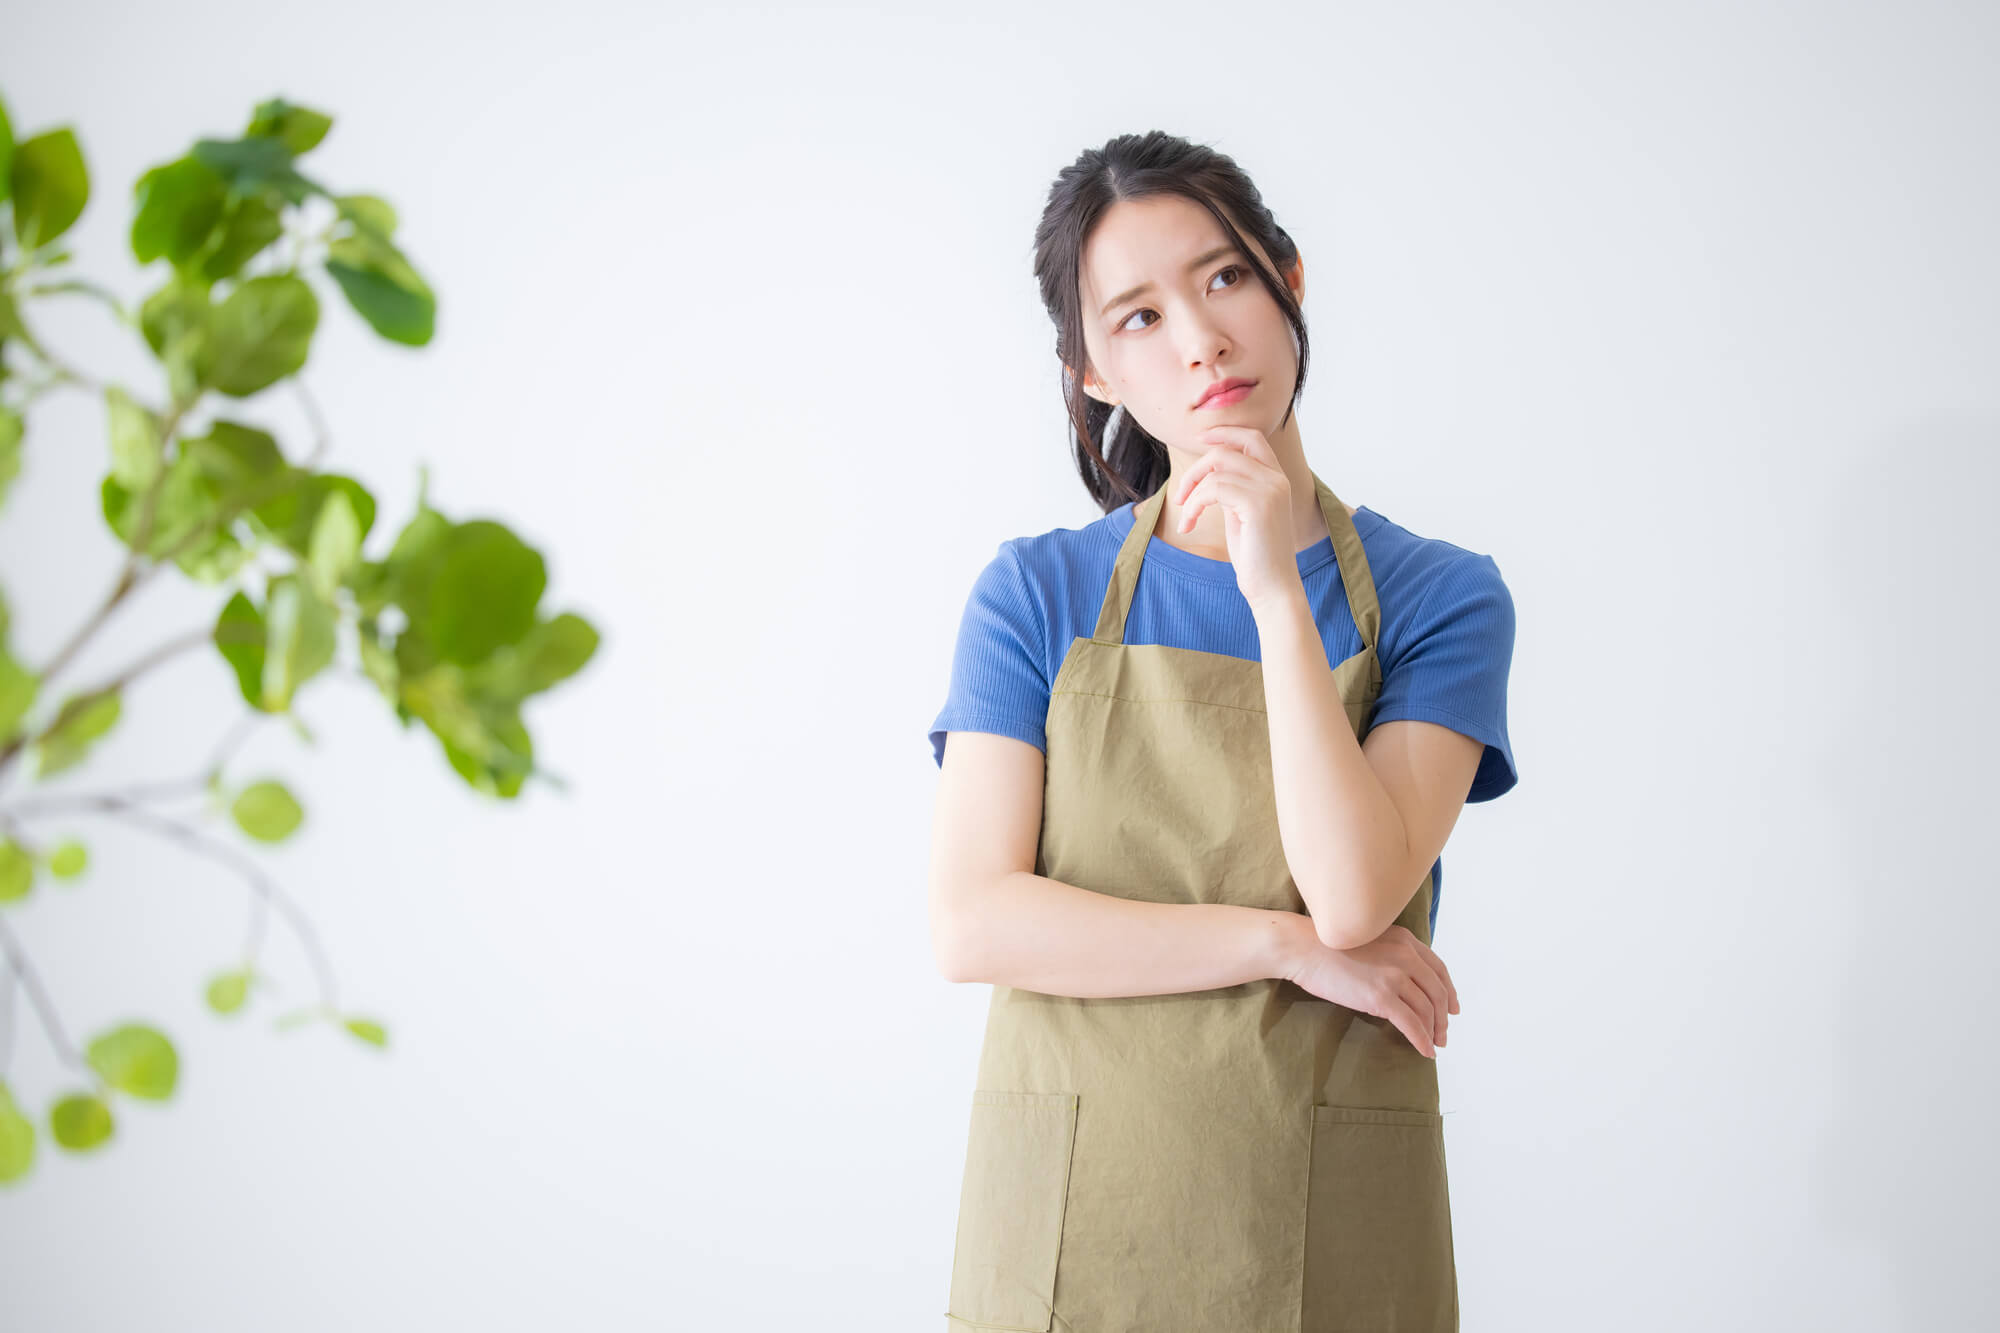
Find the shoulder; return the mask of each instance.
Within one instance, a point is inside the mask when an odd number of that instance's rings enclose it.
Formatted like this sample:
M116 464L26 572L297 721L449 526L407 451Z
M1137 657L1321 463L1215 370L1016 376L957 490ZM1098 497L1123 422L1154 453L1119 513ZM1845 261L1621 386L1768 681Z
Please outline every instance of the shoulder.
M1001 543L997 558L1010 558L1031 577L1045 578L1066 573L1081 565L1090 566L1115 560L1116 551L1131 523L1130 505L1123 505L1093 520L1074 526L1064 526L1007 539Z
M1440 538L1420 533L1363 505L1355 518L1383 610L1385 656L1436 627L1439 623L1477 612L1480 619L1494 625L1503 622L1511 634L1513 611L1511 595L1495 559L1489 554Z

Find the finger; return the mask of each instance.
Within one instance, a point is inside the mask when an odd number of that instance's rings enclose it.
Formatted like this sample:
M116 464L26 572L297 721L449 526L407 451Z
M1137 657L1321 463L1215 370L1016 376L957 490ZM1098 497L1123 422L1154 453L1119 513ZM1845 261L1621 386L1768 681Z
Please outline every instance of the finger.
M1405 972L1399 983L1399 992L1423 1021L1427 1036L1435 1045L1441 1032L1439 1010L1432 996L1422 983L1418 975Z
M1415 956L1410 970L1413 978L1425 993L1434 1010L1436 1036L1440 1043L1445 1041L1447 1017L1451 1007L1451 993L1441 965L1432 951L1412 935L1407 942Z
M1416 941L1427 961L1434 968L1443 981L1449 1002L1449 1012L1454 1013L1460 1012L1458 996L1455 985L1443 960L1431 948L1420 941Z
M1436 1059L1436 1051L1428 1036L1428 1025L1406 1003L1393 998L1388 1005L1390 1012L1384 1016L1409 1039L1417 1050L1432 1059Z
M1206 428L1202 436L1204 442L1224 445L1267 465L1280 467L1275 453L1264 434L1252 427L1236 425L1219 425Z
M1210 446L1187 470L1177 484L1175 498L1176 504L1184 504L1188 495L1201 479L1216 470L1241 459L1242 455L1221 444Z
M1235 478L1218 471L1212 471L1195 488L1181 514L1178 531L1188 532L1207 507L1240 499L1241 489Z

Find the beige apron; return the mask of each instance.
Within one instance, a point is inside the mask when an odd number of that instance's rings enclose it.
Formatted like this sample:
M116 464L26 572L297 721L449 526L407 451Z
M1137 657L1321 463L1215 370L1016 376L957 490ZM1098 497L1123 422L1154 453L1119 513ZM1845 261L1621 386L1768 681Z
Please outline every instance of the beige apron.
M1291 982L1271 979L1190 993L1084 999L995 986L973 1096L950 1287L948 1329L1089 1333L1453 1333L1459 1321L1436 1066L1387 1020L1323 1000ZM1125 624L1167 486L1136 506L1091 638L1074 638L1050 692L1045 797L1036 873L1099 892L1164 903L1216 903L1305 912L1279 843L1260 662L1124 639ZM1365 737L1382 680L1377 650L1381 614L1362 544L1346 508L1315 474L1314 484L1362 647L1334 672L1356 738ZM1428 870L1397 921L1427 944L1431 877Z

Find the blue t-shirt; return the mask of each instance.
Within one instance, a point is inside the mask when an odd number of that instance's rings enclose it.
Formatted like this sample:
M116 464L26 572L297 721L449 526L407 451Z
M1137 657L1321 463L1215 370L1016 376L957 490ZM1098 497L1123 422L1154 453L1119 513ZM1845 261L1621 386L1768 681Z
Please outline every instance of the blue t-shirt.
M1422 537L1362 505L1353 516L1383 608L1378 654L1384 677L1371 725L1412 718L1447 726L1486 745L1467 801L1489 801L1514 787L1517 779L1506 723L1506 692L1515 628L1513 601L1494 560L1439 539ZM929 730L936 763L941 766L948 731L982 731L1012 736L1043 749L1050 688L1074 637L1092 635L1119 549L1132 526L1135 500L1083 526L1006 540L975 581L958 631L947 701ZM1232 563L1187 552L1154 536L1150 540L1126 629L1126 643L1163 645L1260 660L1254 616L1237 587ZM1328 536L1296 554L1301 579L1332 664L1362 649ZM1442 883L1442 857L1434 865L1430 923L1434 940Z

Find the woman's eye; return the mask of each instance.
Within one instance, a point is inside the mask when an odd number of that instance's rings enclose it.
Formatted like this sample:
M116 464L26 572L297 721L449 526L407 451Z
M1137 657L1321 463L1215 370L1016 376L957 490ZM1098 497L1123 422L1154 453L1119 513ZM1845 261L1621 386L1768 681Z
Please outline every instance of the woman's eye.
M1224 274L1232 274L1237 275L1236 280L1229 283L1228 286L1240 285L1242 269L1238 266L1232 265L1219 270L1215 276L1219 278ZM1132 319L1144 314L1155 314L1157 320L1157 312L1153 312L1150 307L1143 307L1134 312L1119 328L1124 329L1130 329ZM1211 290L1215 290L1212 285L1215 279L1211 278ZM1142 327L1150 327L1149 324Z

